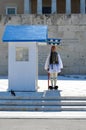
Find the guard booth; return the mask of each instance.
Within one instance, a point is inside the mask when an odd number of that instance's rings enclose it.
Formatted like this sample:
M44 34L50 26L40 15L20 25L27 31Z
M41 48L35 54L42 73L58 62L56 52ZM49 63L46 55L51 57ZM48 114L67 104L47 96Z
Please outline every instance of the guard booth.
M23 26L19 25L15 26L8 25L7 27L6 25L5 31L3 37L3 42L7 42L8 44L8 77L9 83L8 90L21 91L36 91L38 82L38 50L37 43L40 42L46 42L47 40L48 33L47 26L31 25L32 26L22 25Z

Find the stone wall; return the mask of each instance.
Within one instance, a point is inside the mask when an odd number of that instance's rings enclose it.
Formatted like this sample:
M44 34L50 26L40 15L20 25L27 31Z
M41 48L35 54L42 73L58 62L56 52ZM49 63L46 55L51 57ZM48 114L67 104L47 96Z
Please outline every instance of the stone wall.
M48 27L48 37L62 38L62 45L56 49L59 51L59 52L62 58L64 66L64 68L61 74L86 74L86 57L85 59L86 53L86 15L77 14L75 15L65 15L57 14L53 14L51 15L26 15L8 16L0 16L0 55L0 75L3 75L1 74L7 75L8 71L7 67L8 65L8 44L6 43L3 44L1 39L6 25L10 24L15 25L25 25L23 24L31 25L35 24L36 25L42 24L43 25L47 25ZM50 46L42 45L40 46L39 44L38 48L39 56L38 61L39 59L39 74L46 74L44 67L45 60L50 50Z

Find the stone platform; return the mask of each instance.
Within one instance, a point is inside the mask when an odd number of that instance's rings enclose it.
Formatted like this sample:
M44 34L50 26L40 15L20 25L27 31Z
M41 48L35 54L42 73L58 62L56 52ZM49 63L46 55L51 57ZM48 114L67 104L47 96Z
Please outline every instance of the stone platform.
M58 90L48 90L47 87L47 77L45 76L40 76L38 82L38 91L36 92L16 92L15 91L16 95L15 97L11 95L11 93L7 91L8 87L8 79L9 78L5 77L0 78L0 118L86 118L86 77L84 76L59 76L58 79L57 83L59 87Z

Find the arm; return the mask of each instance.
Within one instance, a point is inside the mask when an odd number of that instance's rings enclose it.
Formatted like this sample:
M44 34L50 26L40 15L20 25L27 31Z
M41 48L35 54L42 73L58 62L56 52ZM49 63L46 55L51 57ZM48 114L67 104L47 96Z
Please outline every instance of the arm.
M49 62L50 54L49 54L46 60L44 68L46 70L48 70L49 66Z
M59 65L62 70L63 66L62 60L60 56L60 54L58 54Z

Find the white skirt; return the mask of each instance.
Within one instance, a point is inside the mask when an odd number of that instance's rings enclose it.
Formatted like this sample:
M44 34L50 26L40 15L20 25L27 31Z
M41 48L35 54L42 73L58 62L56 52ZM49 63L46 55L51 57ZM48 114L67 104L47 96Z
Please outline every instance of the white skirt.
M60 73L61 71L61 69L59 65L57 64L53 64L49 65L49 73L57 73L55 72Z
M50 54L49 54L47 58L45 64L45 68L44 66L45 70L48 70L49 67L49 72L52 73L56 72L59 73L61 72L61 69L63 69L63 65L60 55L58 53L58 59L59 63L58 64L54 64L52 68L52 65L49 64Z

